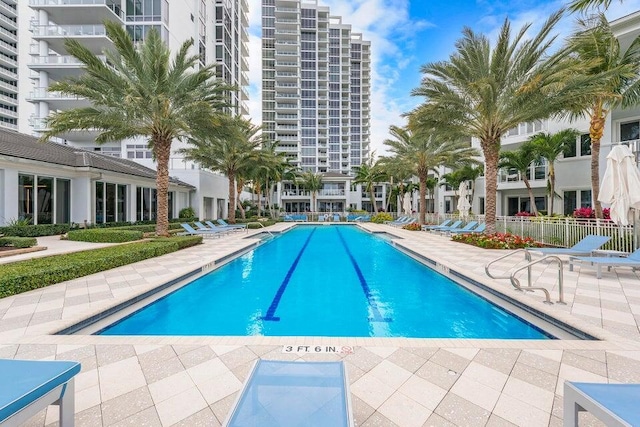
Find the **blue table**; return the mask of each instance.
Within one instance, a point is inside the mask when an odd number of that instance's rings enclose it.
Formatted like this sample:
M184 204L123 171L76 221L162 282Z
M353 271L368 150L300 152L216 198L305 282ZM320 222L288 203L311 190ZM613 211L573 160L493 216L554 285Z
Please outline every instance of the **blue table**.
M74 425L74 376L80 372L81 366L79 362L65 361L40 361L0 359L0 426L5 427L19 426L43 409L52 404L60 405L60 427L70 427Z

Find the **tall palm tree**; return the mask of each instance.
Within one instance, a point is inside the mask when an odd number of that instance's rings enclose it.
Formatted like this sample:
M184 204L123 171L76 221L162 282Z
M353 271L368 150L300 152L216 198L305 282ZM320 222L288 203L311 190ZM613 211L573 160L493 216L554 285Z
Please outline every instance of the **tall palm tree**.
M579 11L581 12L585 12L593 8L598 8L602 7L607 10L611 3L611 0L572 0L569 4L569 10L573 12ZM620 0L620 4L624 1Z
M178 150L188 159L196 162L209 169L220 172L226 175L228 179L229 209L228 219L231 224L236 222L235 210L237 205L236 188L237 173L242 171L259 157L258 149L261 143L260 126L254 125L249 121L239 116L234 117L217 117L212 123L210 131L203 132L189 141L194 146Z
M430 172L435 172L439 166L454 167L461 164L471 162L473 157L480 155L477 151L469 146L469 141L451 140L440 141L435 134L422 130L416 133L405 127L390 126L390 133L394 138L383 141L390 153L406 164L409 169L419 180L419 192L420 196L419 209L420 223L426 223L426 184Z
M390 188L385 206L388 211L392 211L391 206L397 204L392 202L393 197L398 197L398 194L404 194L407 181L413 176L407 166L402 160L395 157L382 157L376 162L382 169L390 184Z
M376 213L375 186L376 184L384 181L387 177L383 167L374 160L373 156L372 156L359 166L352 167L355 175L353 182L355 184L363 184L365 189L369 193L372 209L372 213Z
M504 168L516 170L520 174L527 189L530 200L530 212L536 216L538 215L534 194L528 177L528 173L532 163L538 159L539 157L534 150L531 142L527 141L521 145L518 149L511 151L502 151L500 154L499 168Z
M463 30L463 38L456 43L456 50L447 61L431 63L422 67L423 78L420 86L412 94L425 97L426 101L411 114L413 128L435 129L446 137L476 137L480 142L485 161L486 209L487 232L495 232L497 177L497 168L502 135L520 124L559 115L571 106L582 105L594 82L576 72L581 65L561 50L549 57L549 52L555 38L549 35L563 14L559 11L551 16L542 26L537 34L529 35L531 23L524 25L516 34L512 34L510 22L506 19L493 46L487 37L468 28Z
M300 185L306 190L310 192L312 197L312 201L311 208L312 212L317 212L317 207L316 202L317 194L323 187L323 179L322 174L308 171L301 174L298 180L299 185Z
M554 134L544 133L539 133L531 137L529 140L536 156L546 160L548 167L549 201L549 216L553 216L555 193L555 163L560 156L566 149L569 144L575 144L579 133L576 129L566 129Z
M590 125L589 132L591 140L591 179L592 197L597 218L602 218L602 207L598 200L599 182L600 142L602 138L608 113L614 108L620 106L624 108L638 105L640 101L640 37L636 38L626 50L622 51L617 37L614 35L606 18L602 13L593 17L578 21L578 30L568 39L567 46L579 60L589 65L585 72L586 76L604 77L596 91L583 106L572 110L576 116L588 115L590 119Z
M84 98L92 102L92 106L54 112L47 119L48 130L41 135L42 141L65 132L79 130L97 130L96 143L102 143L136 137L146 138L150 149L157 164L156 185L157 189L157 220L156 233L161 236L168 236L168 201L169 163L172 141L176 139L185 140L210 125L213 116L226 105L224 94L229 88L215 79L215 64L199 67L199 58L188 54L194 40L183 43L172 60L170 51L156 30L150 31L140 45L135 44L122 26L113 22L105 22L106 34L114 43L115 51L106 51L107 62L103 61L76 40L66 39L65 44L67 51L84 65L85 72L80 76L52 84L48 90Z

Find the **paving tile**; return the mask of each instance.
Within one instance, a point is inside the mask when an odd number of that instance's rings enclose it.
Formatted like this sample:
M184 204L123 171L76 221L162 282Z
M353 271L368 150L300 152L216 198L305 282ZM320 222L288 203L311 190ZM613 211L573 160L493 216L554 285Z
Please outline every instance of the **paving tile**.
M351 397L352 414L353 416L355 425L362 425L366 419L368 419L376 410L361 399L356 396L352 394Z
M192 415L173 425L172 427L217 427L221 426L221 424L216 417L210 408L206 408Z
M112 425L112 427L124 427L128 426L135 427L161 427L163 426L154 407L150 407L117 423Z
M151 384L157 381L177 373L184 371L184 367L177 356L172 358L153 363L147 362L143 364L141 362L141 367L148 384Z
M433 412L415 401L400 393L395 393L382 404L377 411L391 421L403 427L421 427L431 414Z
M365 421L362 425L362 427L401 427L394 423L390 420L381 414L376 412Z
M368 375L373 375L382 382L395 389L399 387L411 376L411 372L408 371L386 360L384 360L369 371Z
M494 414L492 414L489 419L489 420L486 425L486 427L518 427L518 426Z
M557 376L548 373L530 366L523 363L516 363L510 375L519 379L551 392L554 392L557 382Z
M136 356L133 346L129 345L96 345L96 351L98 366L103 366L107 365L126 359Z
M524 401L506 394L502 394L499 399L493 412L496 415L510 422L519 426L545 426L549 423L550 413L542 410Z
M365 348L358 348L354 353L345 357L345 361L347 361L351 363L357 367L367 372L381 362L383 358Z
M16 359L34 360L45 359L55 359L56 350L56 345L40 344L21 344L18 349L15 356Z
M237 399L238 393L233 393L225 398L209 406L217 420L221 424L225 421Z
M148 385L149 390L153 400L156 404L189 389L195 387L195 384L187 372L182 371Z
M146 386L146 382L140 366L136 357L132 357L107 365L98 368L101 396L103 402L127 393L141 387Z
M423 425L423 427L457 427L457 425L449 421L448 421L439 415L435 413L432 413L430 417L428 419Z
M449 369L438 364L428 361L416 373L416 375L446 390L450 389L452 385L456 382L460 375Z
M112 399L106 400L101 404L103 423L105 426L110 426L141 412L146 409L153 407L153 402L148 388L144 386L125 394L119 396Z
M429 360L429 362L435 363L441 366L445 367L454 371L460 373L465 369L470 362L470 359L465 358L444 349L439 349Z
M518 363L522 363L553 375L557 375L562 358L563 352L554 350L547 351L541 350L537 351L533 350L523 350L520 355L517 361Z
M596 360L592 358L585 357L570 351L565 351L563 357L562 363L571 366L603 376L606 376L606 363ZM604 357L604 352L602 352L602 353Z
M470 427L479 426L484 426L488 420L491 412L484 409L450 392L442 401L435 411L435 413L452 423L459 426L466 426Z
M447 393L447 391L440 387L426 380L414 375L405 382L398 390L398 391L422 405L424 407L432 411L438 406Z
M366 374L350 386L351 393L357 396L369 405L375 409L379 408L381 404L393 394L395 389L387 385L373 375Z
M138 357L140 363L143 368L148 365L159 364L170 359L178 357L172 346L167 345L145 352L141 353L137 353Z
M103 427L102 418L102 414L101 409L99 404L93 407L80 412L75 414L75 427Z
M463 375L451 388L450 392L490 412L492 411L500 395L499 391L492 388Z
M640 364L637 359L628 358L617 354L609 353L607 355L607 371L609 379L616 382L633 383L640 383Z
M155 405L156 410L163 426L170 426L187 418L199 412L208 406L206 402L196 387L190 389L176 395Z
M186 369L217 357L214 351L208 346L201 346L180 354L179 353L178 357Z
M203 383L215 377L225 373L229 372L229 368L218 358L216 358L197 365L186 370L194 382L198 385Z
M403 349L396 349L386 360L393 363L409 372L414 373L422 366L426 363L427 359Z
M554 393L512 376L507 381L503 390L503 395L505 394L509 396L520 400L531 406L550 413L552 408L554 397Z
M254 360L257 358L257 355L245 347L241 347L233 351L220 355L219 359L230 369Z
M509 376L503 373L476 362L471 362L460 377L470 379L498 391L502 390Z
M225 372L205 382L200 382L197 387L208 404L212 404L228 396L241 390L243 383L238 380L232 372Z
M474 359L474 361L508 375L513 368L520 354L520 350L510 349L495 349L487 348L480 350Z

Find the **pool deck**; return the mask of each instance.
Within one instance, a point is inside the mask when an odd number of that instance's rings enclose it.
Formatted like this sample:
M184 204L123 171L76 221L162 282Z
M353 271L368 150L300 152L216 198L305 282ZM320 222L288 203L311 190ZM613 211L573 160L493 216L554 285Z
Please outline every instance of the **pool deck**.
M440 271L454 270L594 336L598 341L566 340L502 340L296 337L125 337L82 335L52 335L57 331L194 270L211 268L212 262L254 244L258 239L245 239L259 230L206 239L204 244L174 253L0 300L0 358L48 360L75 360L82 363L82 371L76 378L76 426L218 426L224 421L255 359L345 360L348 371L354 416L357 426L562 426L563 381L606 382L640 382L640 273L629 268L603 269L602 279L596 279L596 269L576 267L573 273L564 265L565 304L545 305L542 292L517 293L507 280L490 280L484 273L484 264L505 253L455 243L445 236L367 223L360 225L368 230L395 233L399 245L437 262ZM534 269L534 284L550 288L552 299L557 300L557 265L539 263ZM353 353L283 353L285 345L352 347ZM50 407L26 423L28 427L50 425L57 420L57 409ZM521 255L496 263L496 271L505 271L522 260ZM581 413L581 425L602 425L589 414ZM292 227L292 223L280 223L268 228L275 231ZM51 249L56 242L51 238L46 243ZM395 274L390 280L403 280Z

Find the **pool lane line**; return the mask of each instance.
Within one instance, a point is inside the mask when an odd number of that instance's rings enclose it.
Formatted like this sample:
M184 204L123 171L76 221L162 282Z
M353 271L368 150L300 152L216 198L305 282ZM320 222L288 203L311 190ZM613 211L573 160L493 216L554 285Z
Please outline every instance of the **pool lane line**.
M340 230L340 227L336 227L339 238L344 247L357 275L361 286L368 303L371 308L374 317L368 319L371 322L391 322L392 318L384 318L380 312L377 303L372 296L370 288L361 270L349 248Z
M280 317L273 317L278 307L280 301L288 285L293 273L297 267L302 255L306 249L313 235L317 228L314 227L299 252L297 256L292 264L272 301L267 311L266 315L261 317L260 320L271 321L280 321Z

